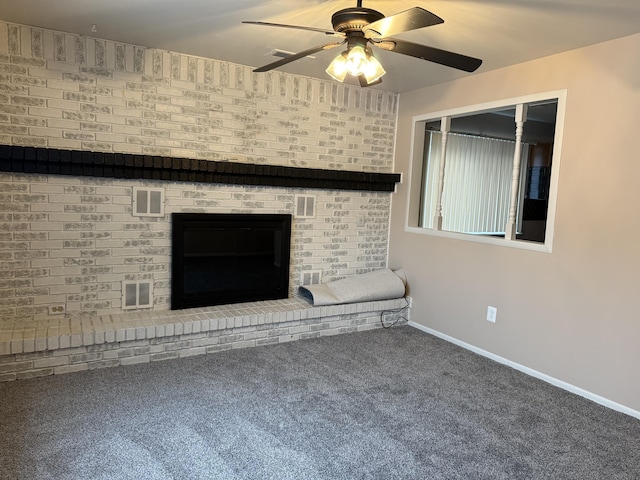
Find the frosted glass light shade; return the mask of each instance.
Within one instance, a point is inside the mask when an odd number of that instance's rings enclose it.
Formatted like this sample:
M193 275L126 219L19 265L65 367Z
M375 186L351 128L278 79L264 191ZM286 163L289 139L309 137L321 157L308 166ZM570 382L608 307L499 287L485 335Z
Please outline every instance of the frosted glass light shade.
M369 55L367 64L364 69L363 73L368 83L370 84L376 81L382 77L386 72L380 63L373 55Z
M343 82L348 72L347 71L346 61L347 57L347 53L346 51L339 55L331 62L326 71L331 77L340 82Z
M370 49L357 45L343 52L334 59L325 71L337 81L343 82L347 74L357 77L363 75L369 84L374 82L381 78L386 72L378 60L372 55Z

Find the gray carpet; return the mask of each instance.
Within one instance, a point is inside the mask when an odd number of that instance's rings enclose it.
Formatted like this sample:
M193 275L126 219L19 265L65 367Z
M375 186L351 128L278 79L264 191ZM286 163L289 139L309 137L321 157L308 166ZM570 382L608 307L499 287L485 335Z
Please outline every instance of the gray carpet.
M4 479L425 479L640 479L640 422L447 343L408 326L207 355L174 361L116 368L0 384L0 477Z

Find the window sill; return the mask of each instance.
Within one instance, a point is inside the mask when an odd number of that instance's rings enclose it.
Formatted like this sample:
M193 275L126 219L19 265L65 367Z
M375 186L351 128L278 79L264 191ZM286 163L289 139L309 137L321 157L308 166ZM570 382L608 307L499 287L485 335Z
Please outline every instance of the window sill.
M509 240L502 238L490 236L467 234L445 231L440 231L426 228L416 227L412 227L406 226L404 232L424 235L428 235L465 241L520 249L545 253L552 253L551 245L545 243L533 242L521 240Z

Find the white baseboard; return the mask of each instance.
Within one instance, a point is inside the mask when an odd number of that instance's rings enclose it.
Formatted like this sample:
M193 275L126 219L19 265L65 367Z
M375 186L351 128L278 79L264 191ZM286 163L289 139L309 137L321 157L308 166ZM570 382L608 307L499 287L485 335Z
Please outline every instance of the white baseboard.
M593 401L599 404L612 409L636 418L640 419L640 412L578 387L522 365L472 345L440 332L409 320L408 325L449 342L495 361L513 368L524 373L560 388Z

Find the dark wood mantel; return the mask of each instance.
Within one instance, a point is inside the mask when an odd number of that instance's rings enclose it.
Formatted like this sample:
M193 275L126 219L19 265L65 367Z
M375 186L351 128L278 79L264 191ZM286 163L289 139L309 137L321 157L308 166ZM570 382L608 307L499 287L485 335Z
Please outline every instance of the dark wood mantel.
M0 145L0 171L6 172L130 179L139 179L245 185L370 191L393 192L401 177L398 173L376 173L254 164L220 161L115 153L110 153Z

